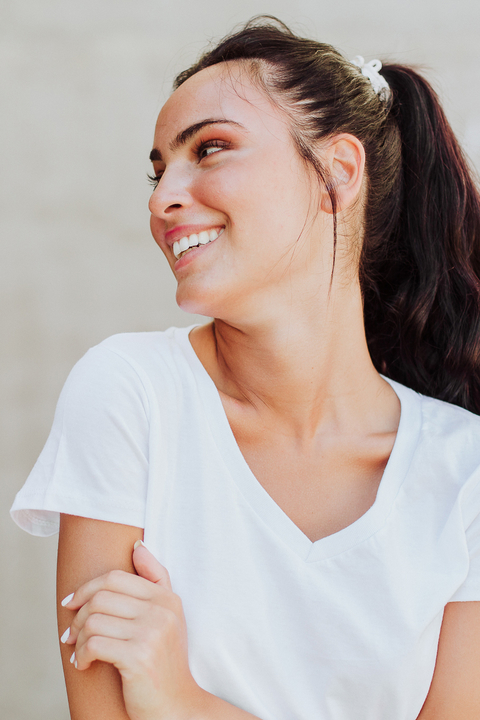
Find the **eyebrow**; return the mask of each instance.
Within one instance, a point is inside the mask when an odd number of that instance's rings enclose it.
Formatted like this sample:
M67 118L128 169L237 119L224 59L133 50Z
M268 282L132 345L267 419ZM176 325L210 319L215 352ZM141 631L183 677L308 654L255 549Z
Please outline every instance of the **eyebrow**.
M232 120L224 119L205 119L189 126L184 130L178 133L174 139L170 144L170 148L172 152L188 142L188 140L192 137L204 127L208 125L221 124L231 124L246 129L241 123ZM149 157L151 162L158 161L162 161L162 157L160 151L154 147L151 152Z

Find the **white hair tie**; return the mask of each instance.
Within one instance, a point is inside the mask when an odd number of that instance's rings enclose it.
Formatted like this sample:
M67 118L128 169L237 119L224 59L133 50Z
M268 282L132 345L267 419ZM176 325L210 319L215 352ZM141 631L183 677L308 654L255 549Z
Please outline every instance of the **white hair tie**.
M371 60L369 63L365 63L363 56L356 56L351 62L361 70L363 76L368 78L375 92L381 100L386 101L390 98L391 90L385 78L379 74L382 64L380 60L376 59Z

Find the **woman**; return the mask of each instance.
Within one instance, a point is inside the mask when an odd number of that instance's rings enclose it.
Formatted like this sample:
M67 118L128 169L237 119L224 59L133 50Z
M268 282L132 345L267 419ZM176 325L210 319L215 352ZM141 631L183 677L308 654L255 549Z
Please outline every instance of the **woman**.
M55 533L61 512L58 569L59 626L72 719L237 718L328 720L472 720L480 714L480 517L479 323L480 199L457 143L429 84L408 67L347 61L330 46L297 37L277 21L262 18L229 37L180 76L158 119L152 153L151 230L178 281L177 300L182 309L215 318L213 322L192 328L114 336L91 350L74 368L63 390L48 443L12 510L17 523L37 534Z

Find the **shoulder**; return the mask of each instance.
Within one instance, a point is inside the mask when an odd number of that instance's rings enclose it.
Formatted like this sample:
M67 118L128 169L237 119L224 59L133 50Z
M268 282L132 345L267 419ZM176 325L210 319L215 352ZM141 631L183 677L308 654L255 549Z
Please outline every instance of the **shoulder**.
M456 443L464 447L470 445L477 450L480 458L480 416L454 404L437 399L417 392L391 379L386 378L400 397L402 412L413 417L412 410L418 410L421 430L424 435L434 439Z
M135 407L149 415L155 388L159 389L171 381L171 374L175 367L172 357L171 339L175 329L163 332L124 333L111 336L89 350L79 359L70 372L62 390L57 408L57 413L82 416L88 407L90 413L107 409L109 414Z
M182 328L172 327L165 331L121 333L109 337L87 351L72 369L62 391L59 403L60 412L69 407L76 413L79 408L86 408L123 416L130 411L141 412L151 419L153 413L170 413L169 408L177 408L182 397L189 395L195 382L190 355L194 350L188 348L190 327Z
M159 356L167 358L174 353L174 349L178 342L178 338L183 336L188 329L172 327L165 331L133 332L115 334L107 338L87 351L86 355L94 361L103 360L113 362L113 357L117 356L123 358L125 362L134 365L139 363L144 364L153 359L158 360Z
M436 430L441 432L450 431L455 427L461 428L462 430L477 433L480 431L480 416L457 405L424 395L418 394L419 398L421 399L424 421L429 423L432 430Z
M458 492L465 525L469 525L480 511L480 416L455 405L428 397L422 397L423 433L423 444L432 467L436 469L438 478L445 478L452 489Z
M421 395L422 429L424 440L431 448L435 447L444 458L459 462L463 465L470 466L472 470L480 465L480 417L456 405L426 396Z
M457 405L422 394L394 380L383 376L398 394L402 404L402 411L404 403L410 406L418 403L421 410L423 426L428 426L430 431L442 433L449 433L455 425L463 430L467 429L475 433L480 431L480 416Z
M181 346L188 338L189 328L178 328L172 327L165 331L135 332L118 334L111 336L89 349L72 370L67 384L74 382L102 382L108 378L108 385L126 379L147 385L152 381L156 384L163 375L171 375L180 365Z
M480 417L456 405L418 393L396 382L390 381L401 400L402 410L399 432L412 452L411 470L417 478L421 476L425 486L432 485L439 493L441 488L445 491L457 493L463 487L476 485L480 474Z

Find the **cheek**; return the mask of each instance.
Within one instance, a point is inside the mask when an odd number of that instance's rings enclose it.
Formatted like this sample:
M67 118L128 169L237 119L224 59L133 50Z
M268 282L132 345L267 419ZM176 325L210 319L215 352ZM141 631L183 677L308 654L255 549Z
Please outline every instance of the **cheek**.
M285 183L279 166L272 162L253 167L247 163L243 164L238 163L234 170L230 167L219 168L211 172L199 181L194 189L195 196L201 204L219 211L227 215L232 225L245 227L254 225L258 227L267 224L276 224L285 210L285 203L291 204L291 185Z
M152 214L150 217L150 227L151 233L155 241L159 247L162 247L161 243L161 239L163 235L163 222L161 221Z
M151 233L155 241L158 246L162 251L167 258L168 261L169 259L166 252L166 246L164 238L164 222L158 218L151 214L150 219L150 227Z
M215 209L227 213L234 212L241 193L244 182L244 174L236 170L232 172L231 168L223 167L219 167L198 178L192 188L192 194L201 205Z

